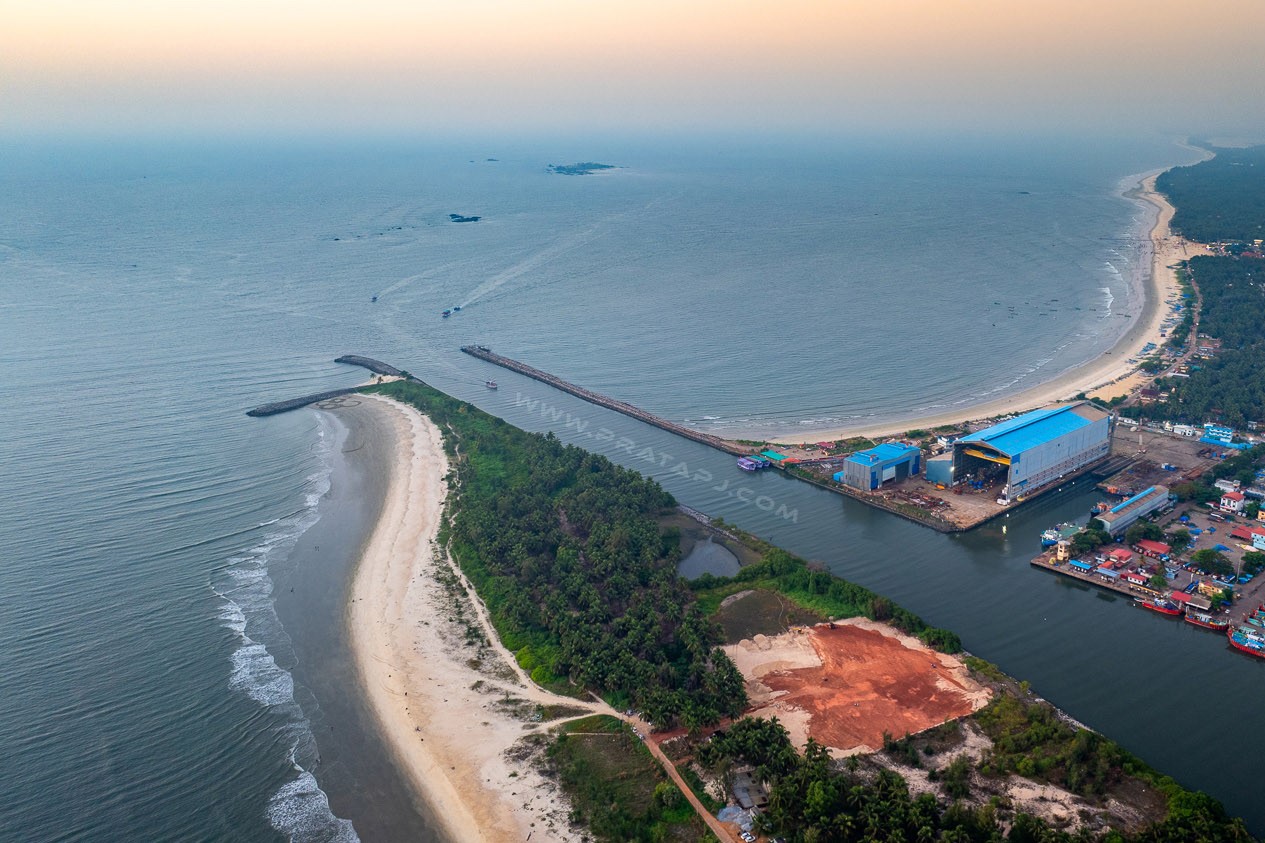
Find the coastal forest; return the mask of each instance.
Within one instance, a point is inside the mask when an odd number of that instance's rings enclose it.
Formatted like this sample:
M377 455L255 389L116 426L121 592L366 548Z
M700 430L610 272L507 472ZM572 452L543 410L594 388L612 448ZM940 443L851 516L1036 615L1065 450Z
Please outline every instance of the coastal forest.
M1118 746L1089 731L1072 729L1045 708L1003 696L981 712L980 722L997 743L989 764L993 775L1004 774L1011 762L1046 768L1043 777L1084 795L1100 794L1125 771L1144 774L1168 799L1168 817L1130 836L1119 831L1069 833L1023 812L1007 817L1002 804L971 800L970 765L962 755L937 775L954 799L947 802L928 792L913 796L904 777L889 769L864 770L856 757L837 765L822 746L810 740L802 754L796 751L784 727L775 720L746 718L700 747L696 760L715 772L741 765L753 768L757 780L769 783L768 807L756 820L765 832L791 840L818 843L860 843L864 841L942 841L956 843L1079 843L1085 841L1156 843L1189 843L1193 841L1246 843L1252 839L1240 820L1229 817L1219 803L1204 794L1186 792L1170 780L1145 769ZM885 753L904 756L919 767L918 752L907 739L888 741ZM955 722L940 728L956 729Z
M1190 240L1202 243L1228 243L1251 244L1254 239L1265 239L1265 145L1242 149L1214 148L1215 157L1190 166L1170 169L1157 177L1157 187L1176 208L1171 227Z
M443 536L488 609L499 636L536 682L562 692L598 691L616 704L636 707L658 728L704 726L742 713L748 703L741 675L720 648L720 629L701 612L692 592L678 575L679 538L660 529L657 518L676 503L656 482L577 447L564 445L553 435L530 434L416 381L399 381L374 389L417 407L443 429L454 467L450 481L458 502Z
M1221 348L1207 359L1192 363L1188 377L1171 377L1158 380L1155 386L1170 395L1164 401L1122 409L1125 415L1199 424L1213 420L1241 430L1248 422L1265 421L1265 336L1260 327L1261 312L1265 312L1265 259L1228 256L1198 256L1188 260L1188 273L1201 292L1202 300L1200 333L1221 340Z
M1251 841L1240 820L1229 817L1214 798L1186 791L1099 735L1068 726L1048 707L1006 692L974 717L994 747L978 765L954 762L941 773L946 798L912 794L904 777L889 769L861 769L856 759L840 765L812 741L800 752L777 721L738 719L748 705L742 676L718 645L723 637L712 617L724 597L744 588L771 588L803 608L827 617L861 615L889 623L947 653L962 650L956 634L933 627L880 595L807 565L803 560L728 526L763 557L730 578L703 576L690 585L678 576L680 536L659 523L676 502L656 482L552 436L528 433L413 379L367 388L414 405L440 426L450 458L451 518L440 533L486 605L499 635L536 682L562 692L598 691L616 704L636 707L659 729L683 726L690 732L730 721L698 747L697 762L714 773L749 764L770 787L769 808L758 818L765 831L793 841L1090 841L1161 843L1176 841ZM595 750L565 730L549 751L550 762L573 803L573 816L601 841L693 839L691 812L639 743L629 740L618 754ZM1102 797L1125 777L1147 781L1165 796L1167 816L1134 835L1069 833L990 801L971 800L970 777L1015 775L1057 785L1088 797ZM883 751L917 767L921 753L909 737L887 741ZM581 728L618 737L627 726L590 717ZM1000 681L1010 681L985 661L967 658L973 669ZM719 808L687 767L691 789L712 808Z

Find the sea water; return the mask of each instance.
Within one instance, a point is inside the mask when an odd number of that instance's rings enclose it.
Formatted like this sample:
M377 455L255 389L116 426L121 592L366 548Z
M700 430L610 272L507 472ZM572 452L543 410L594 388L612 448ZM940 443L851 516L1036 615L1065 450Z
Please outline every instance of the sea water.
M6 746L0 838L355 840L354 819L331 810L321 782L320 702L295 677L295 646L277 612L277 583L306 561L295 548L320 519L337 460L338 425L311 409L259 421L242 414L257 403L360 382L365 373L330 362L345 351L377 356L529 428L563 427L558 394L459 354L458 345L477 342L655 412L725 434L777 433L942 409L1025 387L1091 358L1121 333L1135 302L1146 211L1120 195L1125 177L1195 157L1164 139L771 140L606 138L575 141L373 142L6 142L0 160L0 459L5 481L0 503L0 678L0 738ZM775 516L620 453L611 456L661 478L677 496L819 555L828 538L849 547L834 563L930 616L924 580L867 535L921 543L930 555L964 554L963 571L999 565L1000 549L985 538L947 539L814 496L780 510L818 513L802 520ZM983 629L955 611L949 616L978 652L1058 686L1056 675L998 642L1012 627ZM545 165L586 160L620 166L592 176L551 175ZM813 490L787 487L778 494L792 502ZM594 448L575 426L563 434Z

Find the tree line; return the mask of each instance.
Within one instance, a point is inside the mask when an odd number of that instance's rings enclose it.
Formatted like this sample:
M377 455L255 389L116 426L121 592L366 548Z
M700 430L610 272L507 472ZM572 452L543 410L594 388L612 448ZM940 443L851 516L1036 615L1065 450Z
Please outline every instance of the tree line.
M451 482L457 499L443 537L486 604L499 636L538 683L564 688L597 690L619 705L634 705L657 727L706 725L742 712L748 704L741 675L717 645L721 639L718 627L700 611L692 593L677 573L680 540L662 530L655 519L676 503L658 484L599 455L560 442L555 436L528 433L419 382L399 381L373 389L416 406L444 430L454 472Z

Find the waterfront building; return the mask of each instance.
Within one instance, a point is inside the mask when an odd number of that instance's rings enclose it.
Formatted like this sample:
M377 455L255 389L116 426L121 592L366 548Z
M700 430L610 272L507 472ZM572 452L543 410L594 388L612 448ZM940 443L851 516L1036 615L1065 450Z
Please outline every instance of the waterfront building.
M1223 492L1220 503L1220 507L1224 512L1233 513L1241 512L1245 497L1241 492L1235 491Z
M969 475L993 480L1004 474L1005 486L998 502L1025 498L1045 490L1064 478L1107 456L1110 449L1110 414L1087 402L1082 401L1033 411L961 438L953 443L953 477L958 483Z
M1155 485L1129 498L1095 517L1103 523L1105 530L1115 536L1121 535L1132 525L1142 518L1168 506L1170 502L1169 488L1162 485Z
M899 481L919 473L921 461L921 450L916 446L898 442L887 442L875 447L854 453L845 459L843 470L833 475L834 480L852 488L868 491L878 489L883 483L894 480Z

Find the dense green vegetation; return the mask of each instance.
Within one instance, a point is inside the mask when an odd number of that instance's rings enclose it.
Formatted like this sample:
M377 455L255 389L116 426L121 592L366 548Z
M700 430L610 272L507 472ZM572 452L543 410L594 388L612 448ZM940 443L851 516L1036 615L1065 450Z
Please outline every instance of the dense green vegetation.
M442 536L484 600L501 637L538 682L572 690L591 688L636 706L655 724L697 726L740 714L746 703L741 676L718 648L718 628L709 618L725 596L749 588L766 588L824 617L863 616L887 622L945 652L961 651L957 635L932 627L880 595L832 576L779 549L745 537L764 555L731 578L702 577L689 587L676 574L680 538L658 522L674 501L656 483L550 436L532 435L415 381L372 388L415 405L443 428L453 470L448 479L457 502ZM810 742L801 756L775 721L739 720L697 750L699 763L715 772L750 763L772 787L769 809L759 818L767 830L795 841L1065 841L1080 840L994 802L968 806L973 776L1017 772L1089 795L1103 794L1125 775L1146 777L1169 796L1169 817L1133 840L1250 840L1239 820L1228 819L1215 799L1182 791L1102 737L1064 725L1049 709L1004 696L977 716L981 727L997 744L977 770L967 761L955 761L934 773L948 799L911 795L899 774L833 763L822 748ZM575 722L549 750L550 764L573 801L575 818L602 840L691 840L705 834L680 793L623 725L603 717ZM998 679L997 669L970 658L967 663ZM1250 454L1228 466L1231 472L1250 464ZM1103 840L1127 841L1114 831Z
M1265 237L1265 145L1243 149L1215 149L1216 157L1191 166L1175 168L1161 174L1157 180L1157 187L1176 207L1172 227L1189 239L1199 242L1247 242Z
M697 762L722 777L736 766L750 766L770 787L768 809L757 819L766 832L804 843L843 841L1040 841L1044 843L1099 840L1112 842L1251 841L1241 821L1227 817L1219 803L1203 794L1189 793L1151 770L1101 736L1063 724L1048 706L1026 703L1005 694L976 717L997 743L995 751L983 761L980 771L985 776L1031 768L1025 775L1053 782L1089 796L1103 793L1123 776L1138 776L1164 794L1168 802L1168 817L1131 837L1114 830L1098 836L1085 831L1075 835L1053 828L1037 818L1022 813L1012 814L994 800L978 806L960 801L970 796L971 761L960 755L935 774L948 799L925 793L913 798L903 777L889 770L861 771L856 764L837 766L823 748L810 740L802 756L792 746L786 731L776 720L746 719L713 737L695 755ZM890 744L899 751L911 745L902 741Z
M799 606L823 616L839 618L863 616L887 623L909 634L917 636L930 646L947 653L955 653L961 651L961 642L957 635L947 630L930 627L919 617L896 605L886 598L860 586L846 581L823 570L812 570L805 561L778 548L769 548L760 563L743 568L733 577L723 578L705 574L692 583L703 609L711 615L725 597L746 589L762 588L777 592Z
M621 705L630 701L658 726L707 724L740 713L747 703L741 676L716 644L720 636L716 625L704 616L676 569L680 542L660 530L655 518L675 501L657 484L598 455L559 442L555 437L530 434L418 382L395 382L374 389L417 406L446 431L445 442L452 454L458 496L447 535L454 554L485 602L501 638L538 683L597 689Z
M1222 350L1209 360L1195 362L1188 377L1171 377L1158 380L1156 386L1171 395L1164 402L1128 408L1124 414L1137 418L1167 419L1198 424L1218 421L1240 429L1249 421L1265 420L1265 336L1260 327L1260 315L1265 306L1265 260L1219 256L1197 256L1188 261L1189 270L1203 297L1200 334L1222 340Z
M614 841L698 841L703 833L702 823L678 788L667 778L644 745L630 734L627 726L613 718L597 716L572 723L548 751L549 764L573 802L572 821L583 823L599 839Z

